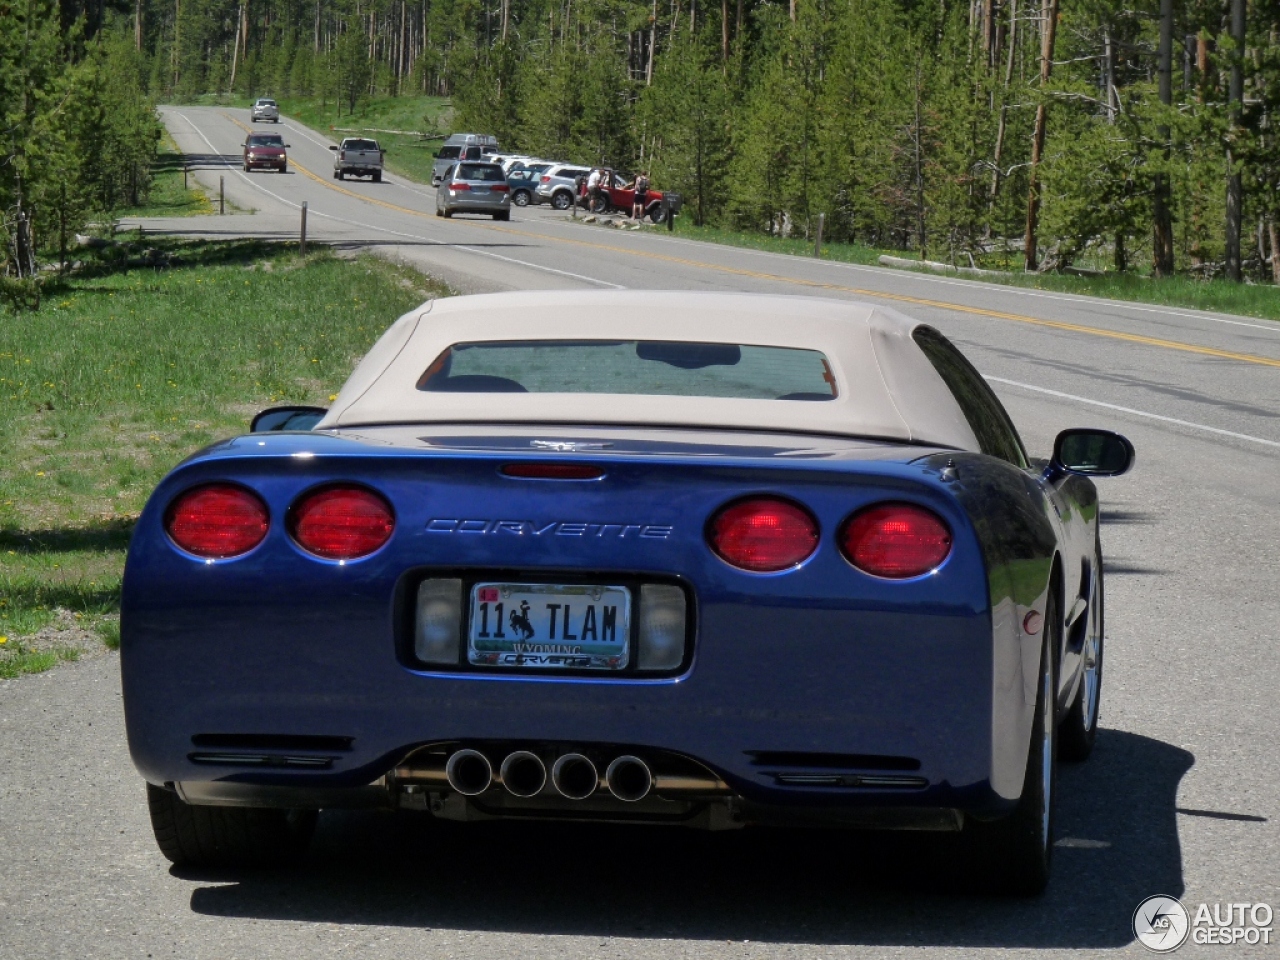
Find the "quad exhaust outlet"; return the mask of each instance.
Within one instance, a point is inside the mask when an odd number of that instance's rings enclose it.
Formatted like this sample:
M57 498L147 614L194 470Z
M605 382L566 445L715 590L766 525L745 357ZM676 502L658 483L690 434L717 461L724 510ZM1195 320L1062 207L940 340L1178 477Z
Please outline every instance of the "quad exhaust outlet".
M450 755L445 768L447 782L456 792L465 796L476 796L488 790L493 780L493 772L491 763L483 753L473 749L461 749Z
M590 797L596 790L599 784L599 773L594 763L584 755L576 753L567 753L558 758L553 765L551 776L553 785L558 792L567 799L580 800Z
M559 755L550 766L532 750L515 750L505 756L496 770L490 756L478 749L465 747L450 753L443 766L407 763L396 768L394 775L399 782L411 784L444 784L463 797L476 797L498 786L514 797L528 800L543 793L549 782L555 794L572 801L586 800L604 789L610 796L626 803L638 803L656 790L669 794L709 796L728 792L728 786L715 777L676 773L656 776L646 761L631 754L618 755L607 765L602 776L596 762L583 753L570 752Z
M541 792L547 781L547 769L541 758L529 751L520 750L510 753L503 761L500 768L500 774L503 786L510 795L521 798L531 798Z
M610 793L616 798L625 802L637 802L648 795L653 785L653 775L648 765L640 758L630 755L616 757L608 766L605 776L606 785Z

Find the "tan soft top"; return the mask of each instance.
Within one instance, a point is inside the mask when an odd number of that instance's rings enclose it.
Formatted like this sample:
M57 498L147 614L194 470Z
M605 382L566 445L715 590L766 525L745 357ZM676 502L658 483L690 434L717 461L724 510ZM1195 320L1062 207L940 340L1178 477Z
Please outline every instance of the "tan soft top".
M625 291L541 291L458 297L431 301L401 317L377 342L350 377L318 429L401 423L549 423L745 429L879 438L979 451L977 440L949 390L910 335L919 323L889 308L829 299L748 294ZM459 343L542 339L685 341L800 348L823 352L836 379L838 396L829 402L621 394L424 392L415 387L424 370L447 348Z

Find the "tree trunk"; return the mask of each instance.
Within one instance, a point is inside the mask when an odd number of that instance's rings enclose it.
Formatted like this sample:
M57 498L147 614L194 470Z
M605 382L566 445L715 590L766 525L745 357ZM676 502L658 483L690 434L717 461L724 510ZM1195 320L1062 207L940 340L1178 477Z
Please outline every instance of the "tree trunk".
M1242 280L1241 250L1242 204L1242 185L1240 173L1234 170L1235 160L1233 148L1234 141L1241 135L1240 121L1243 96L1243 73L1242 68L1245 39L1245 0L1231 0L1230 10L1231 22L1231 35L1234 42L1229 88L1229 109L1231 125L1226 156L1228 170L1226 206L1226 274L1228 279L1238 282Z
M1010 0L1009 15L1009 33L1007 39L1007 56L998 126L993 154L993 166L988 208L990 218L993 214L1002 179L1001 166L1002 156L1007 127L1008 106L1007 102L1013 74L1017 45L1017 0Z
M1042 157L1046 135L1047 113L1047 103L1042 100L1036 111L1029 176L1028 203L1024 243L1025 269L1033 272L1038 266L1037 234L1040 199L1038 179L1038 167ZM1058 0L1042 0L1041 90L1047 87L1051 73L1059 6Z
M1277 251L1280 251L1280 230L1274 217L1268 219L1267 226L1270 250L1271 252L1270 261L1273 283L1280 286L1280 256Z
M1154 179L1153 210L1153 273L1158 277L1172 276L1174 272L1174 249L1172 225L1170 187L1167 173L1157 173ZM1158 86L1160 102L1169 107L1172 102L1172 74L1173 0L1160 0L1160 16L1158 58ZM1163 155L1166 164L1170 156L1169 144L1170 128L1162 124L1158 129L1158 137L1165 144Z
M237 25L235 37L233 44L233 57L228 88L229 93L234 93L240 46L241 32L243 21L243 7L241 9L237 19Z
M727 64L729 56L729 13L728 0L722 0L722 62Z

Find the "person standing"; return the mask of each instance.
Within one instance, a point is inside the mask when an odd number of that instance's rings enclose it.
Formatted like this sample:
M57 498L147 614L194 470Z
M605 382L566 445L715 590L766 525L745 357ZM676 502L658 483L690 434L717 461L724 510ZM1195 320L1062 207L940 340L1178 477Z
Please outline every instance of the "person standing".
M643 220L649 186L649 178L647 172L643 171L637 174L634 183L634 192L631 220Z
M590 173L587 182L587 208L592 213L596 212L597 202L602 175L600 168L593 168Z

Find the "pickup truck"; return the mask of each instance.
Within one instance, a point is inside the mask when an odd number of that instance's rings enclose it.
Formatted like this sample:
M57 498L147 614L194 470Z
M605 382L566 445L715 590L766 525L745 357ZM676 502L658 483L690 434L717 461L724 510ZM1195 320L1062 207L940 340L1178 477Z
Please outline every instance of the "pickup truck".
M340 181L347 176L371 176L373 183L381 182L384 152L375 140L363 138L345 138L339 146L330 146L330 150L336 151L333 176Z

